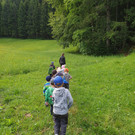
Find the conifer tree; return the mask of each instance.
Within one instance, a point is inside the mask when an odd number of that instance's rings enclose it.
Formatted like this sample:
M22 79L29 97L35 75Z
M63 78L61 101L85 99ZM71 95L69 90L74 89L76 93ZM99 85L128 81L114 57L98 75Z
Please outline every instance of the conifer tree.
M47 38L47 39L51 38L51 29L48 24L49 16L48 12L49 14L49 8L50 8L47 2L43 0L42 2L41 9L41 14L40 29L40 34L42 39Z
M1 19L2 7L2 6L0 1L0 38L2 34L1 33Z
M11 2L11 14L10 12L11 18L11 37L17 37L17 29L18 25L17 20L17 7L14 1L12 4Z
M26 26L27 30L28 38L34 38L35 36L34 22L34 12L33 14L34 10L34 6L35 2L34 4L35 0L30 0L28 7L28 13L26 22Z
M23 0L21 0L20 5L19 3L18 17L18 34L19 38L27 38L26 24L26 16L25 12L26 14L25 6Z
M7 0L6 0L2 7L1 18L1 32L4 37L10 36L9 35L8 31L9 32L8 27L9 23L8 25L9 19L8 21L9 15L9 11L10 13L9 9L10 9L9 5L9 1Z

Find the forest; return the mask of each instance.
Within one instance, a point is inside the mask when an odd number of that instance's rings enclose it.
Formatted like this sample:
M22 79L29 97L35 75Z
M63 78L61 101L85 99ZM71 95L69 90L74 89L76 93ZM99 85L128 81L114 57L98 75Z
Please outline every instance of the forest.
M43 0L1 0L0 5L0 36L3 37L7 37L20 38L24 39L29 38L33 39L37 38L46 39L50 39L51 37L51 29L49 25L48 27L49 12L51 8L47 2Z
M0 37L29 38L51 39L52 38L56 39L63 47L63 48L71 46L75 46L78 48L78 52L83 54L92 55L109 55L123 53L129 53L134 48L135 42L135 2L132 0L99 0L101 1L95 0L0 0Z

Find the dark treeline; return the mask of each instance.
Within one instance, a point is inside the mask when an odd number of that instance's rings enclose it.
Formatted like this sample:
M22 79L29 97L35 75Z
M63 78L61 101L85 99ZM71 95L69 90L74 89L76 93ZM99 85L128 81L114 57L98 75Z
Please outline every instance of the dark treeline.
M77 46L80 53L84 54L93 55L100 55L115 54L123 52L127 52L135 43L135 2L132 0L0 0L0 37L30 38L37 38L48 39L52 36L59 41L59 43L63 45L63 47L69 47L70 45ZM53 12L49 14L50 10Z
M71 0L48 0L49 3L54 7L55 7L55 13L50 14L50 26L52 27L52 31L53 37L57 39L64 47L68 47L70 45L78 46L80 52L84 54L95 55L118 54L116 53L124 52L128 51L135 43L135 2L132 0Z
M48 14L51 9L51 8L47 3L45 0L0 0L0 37L6 37L25 38L35 38L50 39L51 37L51 29L48 25L49 14Z

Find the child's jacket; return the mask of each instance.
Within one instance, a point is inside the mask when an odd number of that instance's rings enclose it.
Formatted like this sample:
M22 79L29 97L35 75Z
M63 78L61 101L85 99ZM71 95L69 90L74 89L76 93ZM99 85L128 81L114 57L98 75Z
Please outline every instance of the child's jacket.
M45 83L45 84L43 88L43 94L45 97L45 93L47 89L51 86L50 82L49 82Z
M48 74L52 74L52 71L55 69L51 66L50 65L48 72Z
M53 97L53 103L54 101L53 106L53 113L56 114L60 115L64 115L68 113L68 109L72 106L73 102L73 99L71 95L69 90L63 87L59 87L61 88L56 88L54 89L52 97Z
M65 80L69 83L69 79L71 78L71 75L68 73L64 73Z
M45 102L47 102L51 105L53 105L52 96L52 95L54 88L50 87L46 90L45 95Z

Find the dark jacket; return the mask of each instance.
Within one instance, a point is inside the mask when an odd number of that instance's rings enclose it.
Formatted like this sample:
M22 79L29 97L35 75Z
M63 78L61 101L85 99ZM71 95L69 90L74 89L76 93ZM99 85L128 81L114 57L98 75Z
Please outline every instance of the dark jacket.
M65 65L66 64L65 57L63 56L61 56L59 60L60 65Z

